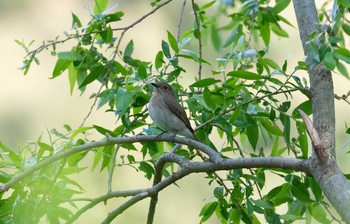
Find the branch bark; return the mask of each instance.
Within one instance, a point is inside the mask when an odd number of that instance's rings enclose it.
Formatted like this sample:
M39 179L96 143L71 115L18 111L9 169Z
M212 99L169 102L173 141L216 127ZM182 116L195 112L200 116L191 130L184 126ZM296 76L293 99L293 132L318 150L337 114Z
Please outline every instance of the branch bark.
M317 149L317 154L313 151L311 166L311 172L313 176L319 184L325 195L346 223L350 223L350 184L345 177L337 165L335 158L335 119L334 94L332 76L331 72L322 64L314 66L310 66L310 55L308 55L307 44L310 39L310 34L318 30L315 25L319 23L315 2L312 0L293 0L294 9L296 14L300 36L302 42L304 53L307 57L308 71L310 80L311 98L313 113L313 125L320 140L320 145L313 141L314 148ZM322 158L318 155L323 155Z

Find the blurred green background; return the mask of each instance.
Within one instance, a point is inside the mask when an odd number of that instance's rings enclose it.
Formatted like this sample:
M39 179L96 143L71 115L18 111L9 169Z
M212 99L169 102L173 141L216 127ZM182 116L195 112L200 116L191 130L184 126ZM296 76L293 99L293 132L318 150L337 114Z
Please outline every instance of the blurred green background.
M0 44L0 141L9 146L15 148L37 138L53 128L63 131L63 125L68 124L75 128L79 126L88 112L93 102L89 97L93 93L98 90L99 84L95 83L95 90L90 86L82 97L77 91L70 96L67 76L63 75L54 80L50 79L56 58L51 56L49 51L43 52L38 56L41 63L39 67L33 64L27 76L23 76L19 68L25 55L24 50L15 43L14 39L23 40L27 43L35 39L34 47L40 45L43 40L51 40L58 36L64 37L63 31L70 32L72 20L71 12L75 13L85 25L90 21L89 10L93 11L94 1L90 0L64 0L58 1L36 0L0 0L0 25L1 29ZM215 186L208 186L203 174L193 174L178 182L178 187L173 185L160 193L156 216L156 223L199 223L199 212L204 204L214 199L212 192ZM166 39L166 30L176 33L176 28L181 7L183 1L174 1L164 8L128 32L124 38L124 46L131 37L135 44L135 55L146 60L153 61L156 53L160 48L161 39ZM289 39L275 38L271 41L274 45L270 47L270 56L282 64L285 59L293 60L289 62L290 68L294 67L293 61L297 62L303 58L302 50L292 4L285 15L295 27L284 27L291 34ZM337 118L337 155L341 168L345 173L349 173L350 169L347 152L350 147L343 147L350 138L345 133L346 128L345 123L350 124L350 113L349 106L340 101L336 101ZM114 184L114 190L136 189L148 187L152 184L145 180L142 173L137 173L134 169L118 168L115 173ZM104 194L107 190L107 180L105 171L101 175L97 169L94 173L84 172L76 178L85 188L87 197L92 197ZM131 0L120 0L118 9L127 13L119 27L126 26L151 10L150 1ZM145 200L123 213L116 223L144 223L146 217L149 200ZM79 223L99 223L109 211L121 203L124 199L110 201L107 206L101 205L91 210L80 219ZM93 111L85 125L96 124L111 129L115 126L116 119L112 113L105 113L103 109ZM334 74L335 92L339 95L346 94L349 89L349 81L340 75ZM183 26L188 28L192 25L193 19L190 13L190 6L188 2ZM214 59L218 56L209 43L205 45L204 54L209 55ZM67 50L75 42L69 42L57 46L59 51ZM303 97L296 95L294 99L297 103L305 100ZM187 72L193 74L197 73L196 68L187 68ZM94 139L100 139L104 136L96 135ZM267 189L273 187L273 181L268 181L271 185ZM118 1L110 1L111 6ZM268 178L275 180L275 175ZM316 3L320 6L323 1ZM140 32L144 35L135 34ZM207 223L217 223L213 221Z

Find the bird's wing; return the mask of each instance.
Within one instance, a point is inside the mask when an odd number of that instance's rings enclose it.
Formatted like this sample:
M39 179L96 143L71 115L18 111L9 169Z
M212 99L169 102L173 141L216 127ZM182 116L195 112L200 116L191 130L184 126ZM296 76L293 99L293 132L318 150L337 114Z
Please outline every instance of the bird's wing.
M170 111L171 111L181 120L182 120L191 132L194 133L194 131L191 126L189 119L188 119L186 114L184 110L181 106L176 100L177 99L173 98L167 97L168 98L164 98L164 100Z

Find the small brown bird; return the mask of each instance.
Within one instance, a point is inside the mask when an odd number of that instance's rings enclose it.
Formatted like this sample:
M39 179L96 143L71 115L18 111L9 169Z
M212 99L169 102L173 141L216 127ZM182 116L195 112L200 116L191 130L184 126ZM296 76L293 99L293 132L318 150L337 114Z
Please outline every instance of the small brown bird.
M169 132L180 135L197 140L193 129L191 126L189 119L188 119L184 110L181 106L176 99L175 95L170 85L164 82L157 82L155 83L151 83L155 88L153 95L149 103L149 114L154 123L162 129Z

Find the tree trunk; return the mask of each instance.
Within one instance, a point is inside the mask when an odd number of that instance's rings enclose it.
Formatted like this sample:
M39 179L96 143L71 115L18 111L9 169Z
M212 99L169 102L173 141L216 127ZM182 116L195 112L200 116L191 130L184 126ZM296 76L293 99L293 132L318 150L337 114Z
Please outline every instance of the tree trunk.
M313 152L312 159L312 166L311 173L319 184L327 198L341 216L345 222L350 223L350 184L337 165L335 159L335 118L334 93L332 75L322 64L310 67L310 58L308 58L307 42L310 40L310 34L318 30L315 25L319 23L315 2L312 0L293 0L294 9L296 14L300 36L302 42L304 53L307 57L308 70L310 82L311 98L313 113L313 124L321 140L321 148L322 152L318 153Z

